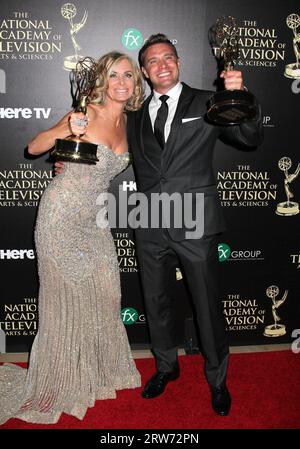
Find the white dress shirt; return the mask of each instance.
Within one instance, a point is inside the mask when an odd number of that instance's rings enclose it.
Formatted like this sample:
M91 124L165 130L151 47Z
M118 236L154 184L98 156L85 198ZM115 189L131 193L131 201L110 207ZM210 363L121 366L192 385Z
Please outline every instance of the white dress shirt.
M171 126L176 110L178 102L182 89L182 85L179 81L176 85L164 94L170 96L167 101L168 107L168 115L165 126L164 131L165 142L167 142L168 137L170 133ZM153 132L154 130L154 124L157 114L157 112L160 107L162 102L158 99L163 94L159 93L154 90L153 92L153 96L149 104L149 113L151 121Z

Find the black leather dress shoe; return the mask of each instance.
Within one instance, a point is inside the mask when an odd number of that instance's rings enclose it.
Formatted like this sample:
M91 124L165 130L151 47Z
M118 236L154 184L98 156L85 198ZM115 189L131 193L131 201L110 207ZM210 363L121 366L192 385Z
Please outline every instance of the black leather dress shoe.
M177 371L167 372L156 372L152 377L146 384L144 389L142 393L142 397L148 399L150 399L158 396L162 394L164 391L168 382L176 380L179 376L179 370L175 370Z
M228 390L226 386L216 387L212 387L211 385L212 403L212 407L217 414L221 416L225 416L229 414L231 403L231 398Z

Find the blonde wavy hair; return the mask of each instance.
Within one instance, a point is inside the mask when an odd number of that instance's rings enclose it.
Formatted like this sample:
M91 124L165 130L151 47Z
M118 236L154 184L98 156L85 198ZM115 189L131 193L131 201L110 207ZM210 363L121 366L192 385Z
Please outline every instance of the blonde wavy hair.
M130 111L135 111L139 109L143 102L144 98L143 79L142 74L136 63L127 55L116 51L112 51L102 56L97 62L97 67L96 69L99 74L94 88L90 96L90 103L97 104L104 104L106 100L106 94L108 87L109 74L113 65L124 59L128 60L132 66L134 85L133 95L128 100L125 106L125 110Z

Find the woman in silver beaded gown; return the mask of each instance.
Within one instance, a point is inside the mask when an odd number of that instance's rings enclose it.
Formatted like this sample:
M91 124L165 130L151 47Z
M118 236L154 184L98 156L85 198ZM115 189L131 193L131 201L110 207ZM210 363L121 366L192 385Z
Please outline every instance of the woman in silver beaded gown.
M39 328L32 347L28 371L10 363L0 367L0 424L13 417L36 423L56 423L63 412L83 420L88 407L92 407L97 399L116 398L116 390L140 387L140 377L131 354L126 332L120 316L120 304L121 294L118 262L112 236L109 227L99 228L96 224L97 207L96 200L99 194L107 191L110 181L128 165L128 157L126 135L126 117L124 110L137 110L141 105L143 95L141 75L138 68L126 55L112 52L99 59L97 67L99 75L87 111L88 123L85 123L83 113L69 113L54 127L37 135L27 148L31 154L41 154L53 147L56 138L65 138L72 133L76 135L84 134L85 140L98 144L97 155L99 162L95 165L71 163L65 163L63 172L54 178L42 196L39 207L35 235L40 283L39 298Z

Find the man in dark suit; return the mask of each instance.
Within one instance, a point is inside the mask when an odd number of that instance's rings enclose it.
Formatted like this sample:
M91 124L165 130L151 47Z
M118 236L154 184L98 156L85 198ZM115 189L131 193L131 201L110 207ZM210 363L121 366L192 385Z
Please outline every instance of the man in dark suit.
M255 147L262 142L262 127L260 117L237 126L219 127L208 122L206 118L207 102L212 92L192 88L179 81L179 61L176 49L164 34L150 36L139 52L139 61L144 75L152 84L153 92L146 100L141 110L128 116L128 138L131 151L138 189L150 199L151 195L164 193L171 195L177 192L183 198L184 194L191 193L196 202L197 193L204 195L204 232L201 238L191 237L184 223L180 228L173 225L177 215L182 215L181 207L176 211L176 204L166 212L173 214L168 227L164 202L158 227L136 229L137 249L145 301L146 314L157 367L157 371L147 383L141 395L145 398L150 399L162 394L168 382L178 378L179 370L174 324L174 309L170 286L175 282L175 268L180 265L187 283L195 309L205 364L205 372L212 396L212 406L216 413L222 416L229 414L231 400L226 381L229 350L218 287L218 236L225 228L212 166L213 151L217 138L221 137L229 143L247 147ZM225 89L244 89L241 71L229 71L223 74Z

